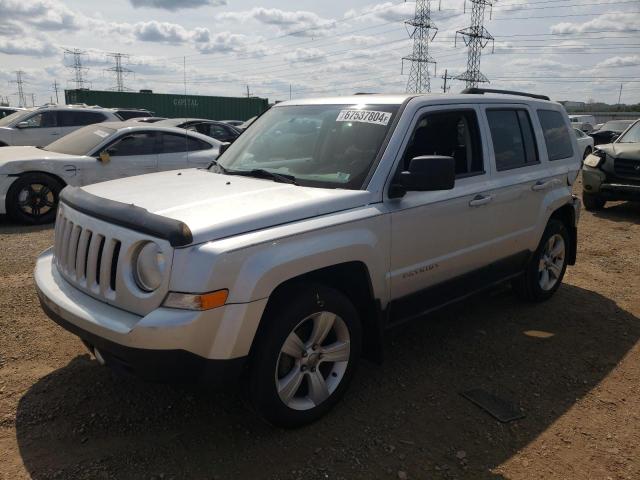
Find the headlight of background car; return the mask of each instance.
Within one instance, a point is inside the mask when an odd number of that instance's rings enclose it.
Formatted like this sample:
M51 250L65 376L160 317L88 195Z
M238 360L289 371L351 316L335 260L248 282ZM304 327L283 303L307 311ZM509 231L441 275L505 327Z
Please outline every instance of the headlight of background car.
M600 150L595 150L592 154L588 155L584 161L584 164L590 167L595 168L602 164L606 157L606 153Z
M135 266L134 270L135 274L134 276L138 287L147 292L153 292L161 286L163 280L166 267L166 259L165 255L157 244L153 242L146 242L138 251L137 256L134 257Z

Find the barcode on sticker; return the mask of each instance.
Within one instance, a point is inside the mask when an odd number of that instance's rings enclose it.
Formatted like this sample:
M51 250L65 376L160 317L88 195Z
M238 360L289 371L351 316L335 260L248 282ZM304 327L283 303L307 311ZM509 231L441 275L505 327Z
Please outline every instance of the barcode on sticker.
M391 113L379 111L359 110L341 110L336 120L338 122L358 122L376 124L386 126L389 122L391 117Z

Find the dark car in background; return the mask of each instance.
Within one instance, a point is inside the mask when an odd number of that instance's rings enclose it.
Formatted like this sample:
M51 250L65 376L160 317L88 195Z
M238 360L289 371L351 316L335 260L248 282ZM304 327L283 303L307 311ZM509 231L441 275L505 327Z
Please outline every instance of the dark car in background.
M588 134L594 139L594 145L608 144L612 142L634 122L634 120L614 120L604 123L600 129L592 131Z
M239 129L223 122L214 120L190 118L173 118L160 121L155 124L161 126L167 126L181 128L197 132L215 139L222 142L231 143L237 139L241 132Z

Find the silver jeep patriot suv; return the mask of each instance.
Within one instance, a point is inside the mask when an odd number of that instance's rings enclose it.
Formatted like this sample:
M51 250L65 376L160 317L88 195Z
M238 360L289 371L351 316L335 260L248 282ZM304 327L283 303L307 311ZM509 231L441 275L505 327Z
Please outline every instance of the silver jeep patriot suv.
M365 95L284 102L265 113L207 169L188 169L139 176L82 187L68 187L62 190L55 228L55 245L38 258L34 276L43 308L52 319L82 339L99 363L149 379L195 379L210 383L241 378L255 409L271 423L288 427L302 425L323 416L344 394L360 357L378 359L386 329L504 281L511 281L516 292L529 301L547 300L559 288L567 265L575 263L579 200L570 193L582 160L564 107L538 95L473 89L454 95Z

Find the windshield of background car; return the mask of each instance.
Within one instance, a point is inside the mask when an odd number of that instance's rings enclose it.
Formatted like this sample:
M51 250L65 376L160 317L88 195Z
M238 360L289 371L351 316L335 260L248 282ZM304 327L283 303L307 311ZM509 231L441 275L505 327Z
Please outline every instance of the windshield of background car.
M618 139L616 143L640 143L640 121L637 122Z
M622 132L623 131L633 122L629 121L611 121L605 123L601 130L606 131Z
M275 107L256 120L254 124L236 140L220 158L218 164L231 173L248 172L259 169L295 177L295 181L301 185L328 188L361 189L397 113L400 105L304 105Z
M88 154L109 137L116 133L115 129L105 127L98 125L91 125L77 130L44 147L44 150L72 155L79 155L83 156Z
M16 112L11 114L5 117L0 119L0 127L5 127L22 117L32 113L31 111L18 111Z

